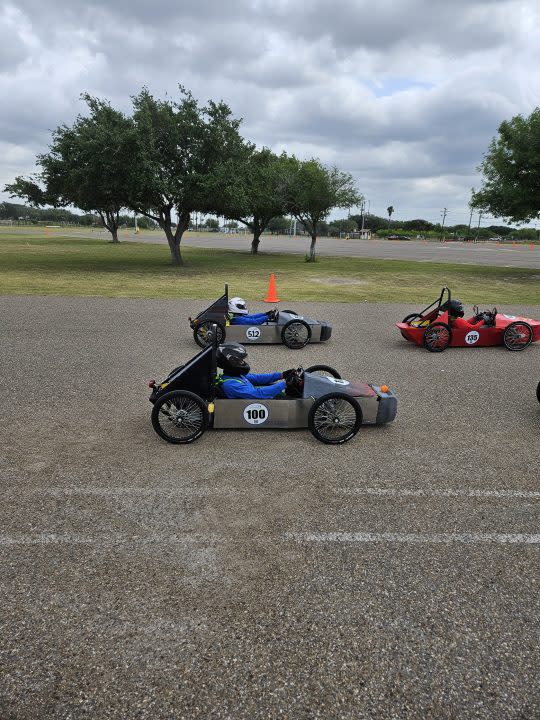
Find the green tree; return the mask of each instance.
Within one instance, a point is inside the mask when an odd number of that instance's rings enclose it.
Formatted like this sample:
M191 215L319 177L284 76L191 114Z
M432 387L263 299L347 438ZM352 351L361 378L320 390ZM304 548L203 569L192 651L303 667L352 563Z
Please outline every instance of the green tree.
M283 178L287 162L286 155L277 156L267 148L257 150L252 146L246 146L246 153L239 163L235 173L235 185L230 185L225 216L243 223L253 234L251 245L251 254L257 254L262 234L274 217L282 215L284 211L282 190L283 186Z
M138 138L138 150L136 160L138 168L137 183L131 186L131 191L126 203L130 208L158 223L167 237L173 265L183 265L180 246L184 231L189 227L191 213L198 211L204 213L223 214L222 198L230 192L229 187L234 181L233 170L246 147L238 131L240 120L232 119L230 108L223 103L210 102L202 109L190 93L180 86L181 98L179 102L156 100L145 87L133 100L134 109L133 118Z
M291 220L283 215L279 215L272 218L269 222L267 228L272 234L279 234L283 235L288 233L291 225Z
M48 153L38 155L37 163L41 170L31 178L18 177L4 189L12 195L23 198L35 206L52 205L56 207L74 206L88 212L98 213L104 225L111 234L113 243L118 243L119 212L124 205L122 198L131 179L131 161L136 148L135 137L131 121L104 101L98 100L85 93L84 97L90 112L87 117L79 116L72 127L61 125L53 132L52 141Z
M506 218L518 223L529 221L538 217L540 212L540 108L536 108L528 118L518 115L507 121L502 122L498 129L498 136L493 138L478 170L483 174L481 190L473 193L471 202L473 207L486 211L497 217Z
M313 262L316 257L315 252L316 240L319 233L321 223L326 220L331 210L337 207L341 208L354 206L360 204L362 197L356 189L352 176L335 168L327 168L315 159L302 162L293 157L287 160L288 165L284 185L284 197L286 210L301 222L311 238L308 261Z
M219 229L219 221L215 218L207 218L205 222L205 227L212 231L218 231Z
M394 212L394 208L393 206L389 206L387 209L388 219L388 229L390 229L391 223L391 217Z

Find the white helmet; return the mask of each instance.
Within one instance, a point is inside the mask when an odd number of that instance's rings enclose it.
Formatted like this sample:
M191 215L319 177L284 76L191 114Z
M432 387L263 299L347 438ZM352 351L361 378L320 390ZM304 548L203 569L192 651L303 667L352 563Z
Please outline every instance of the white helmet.
M229 300L228 307L230 312L236 314L243 315L247 315L248 313L245 300L240 297L234 297Z

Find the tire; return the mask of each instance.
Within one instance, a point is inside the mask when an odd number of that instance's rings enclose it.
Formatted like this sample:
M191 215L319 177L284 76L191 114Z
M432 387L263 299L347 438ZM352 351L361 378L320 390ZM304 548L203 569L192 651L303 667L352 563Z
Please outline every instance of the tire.
M301 349L310 341L312 333L309 325L304 320L294 319L287 322L283 327L281 333L282 342L290 349Z
M414 313L407 315L402 321L402 323L409 323L413 320L422 318L422 315L415 313Z
M450 345L452 337L452 332L449 326L445 323L440 322L436 322L429 325L425 330L423 334L423 345L429 352L442 352Z
M212 325L217 325L218 340L218 344L220 344L224 341L226 334L224 326L220 323L213 321L203 321L201 324L194 328L193 333L195 341L199 346L204 349L211 343L205 339L209 331L211 331Z
M191 443L202 435L208 426L208 412L206 403L197 395L187 391L177 390L166 393L156 401L152 410L151 420L155 431L160 437L170 443L177 444ZM182 413L181 418L172 419L170 412Z
M537 387L536 394L538 402L540 403L540 381Z
M305 368L305 372L312 373L316 373L328 376L329 375L336 379L341 379L341 375L333 368L329 366L323 365L316 365Z
M308 428L316 439L326 444L338 445L347 442L356 435L362 423L362 410L357 400L353 397L342 393L337 392L324 395L316 400L310 409L308 416ZM338 417L340 422L335 422Z
M533 332L531 327L528 323L521 321L516 321L511 323L505 328L503 336L503 343L508 350L515 351L519 351L523 350L531 344L533 336Z

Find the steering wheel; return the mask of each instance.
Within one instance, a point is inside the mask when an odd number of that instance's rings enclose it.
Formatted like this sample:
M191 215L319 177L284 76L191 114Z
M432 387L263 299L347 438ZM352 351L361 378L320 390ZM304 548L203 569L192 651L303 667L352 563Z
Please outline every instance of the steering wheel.
M294 373L286 383L286 390L291 396L302 397L303 390L304 384L304 369L300 365L294 372Z

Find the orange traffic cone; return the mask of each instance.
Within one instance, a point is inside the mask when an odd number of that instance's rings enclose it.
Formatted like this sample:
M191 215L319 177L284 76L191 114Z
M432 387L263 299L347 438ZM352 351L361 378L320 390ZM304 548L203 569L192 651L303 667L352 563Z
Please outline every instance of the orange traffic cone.
M277 297L275 282L274 273L271 273L270 278L267 294L267 296L264 300L264 302L271 303L276 303L280 301Z

